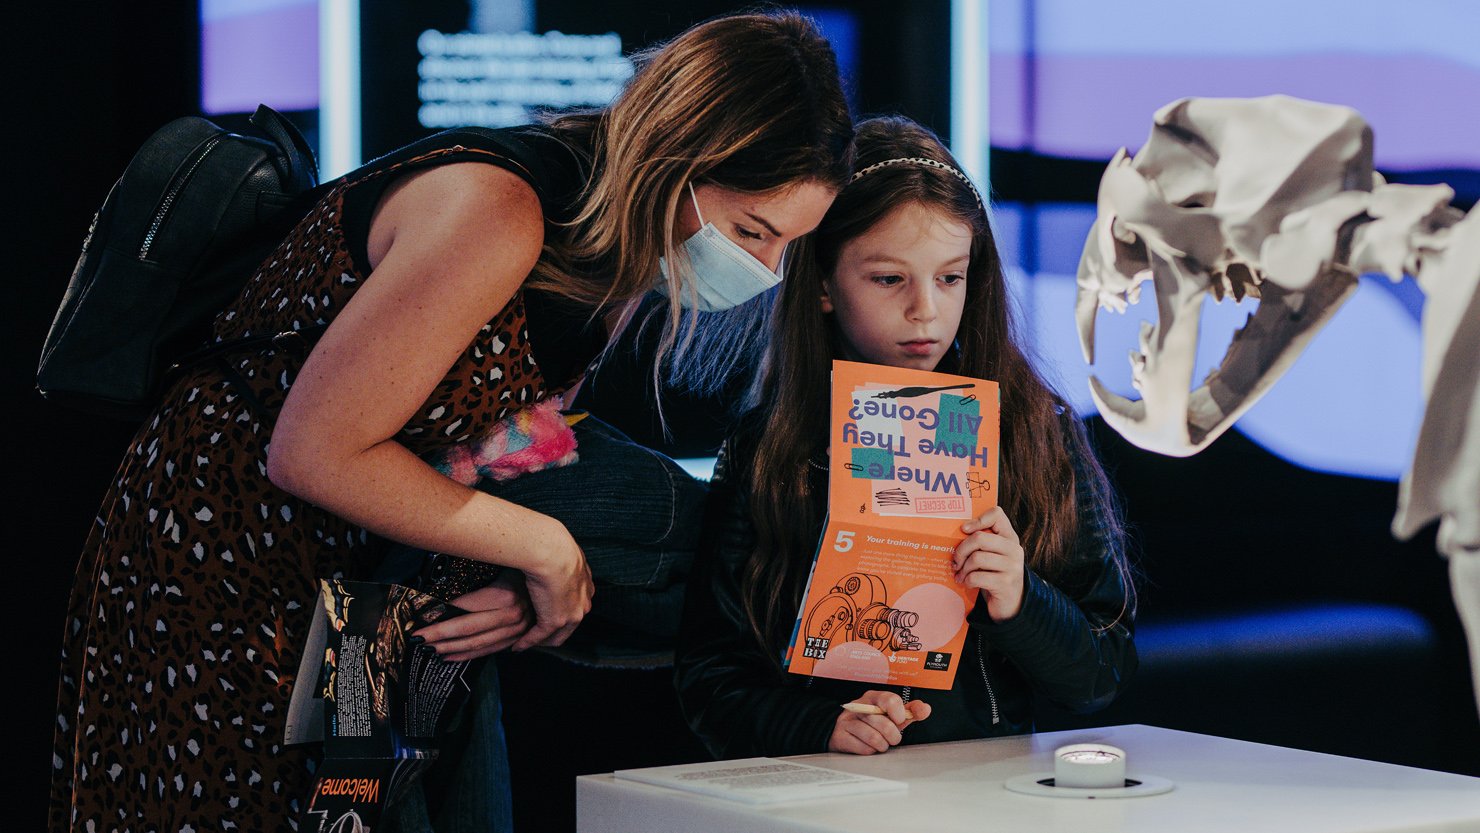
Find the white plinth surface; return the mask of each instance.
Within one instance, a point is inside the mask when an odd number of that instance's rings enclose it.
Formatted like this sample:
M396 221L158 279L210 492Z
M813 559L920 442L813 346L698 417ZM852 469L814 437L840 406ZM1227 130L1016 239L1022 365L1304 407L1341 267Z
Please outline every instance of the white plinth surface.
M986 740L900 747L877 756L807 755L792 760L840 770L907 782L909 792L800 802L759 808L600 775L583 776L576 781L579 833L704 833L757 831L891 831L1087 833L1374 833L1418 830L1422 833L1480 833L1480 778L1392 765L1139 725L1133 725ZM1066 743L1108 743L1127 751L1127 777L1154 776L1171 780L1176 787L1164 794L1110 801L1056 799L1015 793L1003 788L1008 778L1053 769L1053 750Z

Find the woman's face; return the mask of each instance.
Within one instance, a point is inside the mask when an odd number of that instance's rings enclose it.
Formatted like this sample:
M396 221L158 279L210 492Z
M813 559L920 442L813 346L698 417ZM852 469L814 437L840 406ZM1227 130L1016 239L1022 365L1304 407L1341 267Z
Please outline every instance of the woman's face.
M809 180L789 188L761 195L708 184L695 185L693 199L683 198L677 222L675 245L680 245L701 228L700 213L704 222L713 223L720 232L747 251L770 270L775 271L788 244L816 228L837 194L831 187Z
M915 202L899 205L868 230L841 246L833 275L823 283L822 311L835 315L844 359L900 367L934 370L956 338L966 299L966 276L972 238L971 227L956 218Z

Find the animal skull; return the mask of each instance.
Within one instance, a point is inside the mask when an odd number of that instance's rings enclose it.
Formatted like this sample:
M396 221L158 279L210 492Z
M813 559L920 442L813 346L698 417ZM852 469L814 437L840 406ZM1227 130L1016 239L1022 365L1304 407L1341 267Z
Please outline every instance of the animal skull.
M1143 398L1134 401L1113 393L1091 376L1091 393L1108 424L1135 444L1161 453L1183 457L1204 448L1259 399L1356 288L1356 275L1348 265L1352 228L1364 214L1366 197L1381 180L1373 171L1371 131L1354 110L1274 96L1260 99L1182 99L1157 111L1149 140L1132 161L1122 149L1112 160L1100 184L1097 219L1086 243L1078 272L1077 324L1086 361L1093 362L1097 306L1121 312L1139 299L1143 281L1152 280L1157 298L1158 323L1142 323L1139 352L1131 353L1133 383ZM1217 298L1259 298L1258 309L1235 337L1218 368L1195 390L1191 386L1202 302L1209 291Z
M1424 413L1414 458L1401 481L1393 534L1406 539L1437 518L1437 548L1450 559L1451 590L1468 637L1477 702L1480 706L1480 210L1466 215L1448 205L1454 194L1447 186L1387 185L1372 169L1372 135L1360 116L1346 108L1275 96L1258 99L1182 99L1157 111L1150 139L1132 161L1120 150L1100 182L1098 213L1079 264L1076 317L1086 359L1092 362L1095 315L1099 306L1122 311L1137 301L1143 281L1154 281L1159 319L1142 327L1140 353L1132 353L1133 381L1143 398L1135 401L1113 394L1092 376L1091 391L1106 423L1138 446L1183 457L1206 447L1269 389L1352 292L1358 275L1379 271L1395 281L1412 274L1426 297L1422 320ZM1259 298L1259 306L1204 384L1190 391L1201 303L1207 293Z

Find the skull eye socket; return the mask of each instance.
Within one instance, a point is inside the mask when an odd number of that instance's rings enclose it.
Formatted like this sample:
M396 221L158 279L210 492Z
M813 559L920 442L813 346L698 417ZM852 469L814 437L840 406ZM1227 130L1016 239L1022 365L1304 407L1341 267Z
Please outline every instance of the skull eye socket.
M1150 262L1146 244L1136 233L1116 218L1111 224L1111 239L1113 243L1113 263L1117 271L1124 275L1130 276L1149 268Z
M1231 279L1243 283L1251 284L1255 282L1254 275L1247 264L1240 262L1233 262L1228 265L1225 273Z
M1216 300L1221 302L1226 296L1231 296L1236 303L1243 301L1245 297L1260 299L1259 285L1263 278L1248 264L1241 261L1231 261L1225 265L1221 272L1215 273L1209 287Z

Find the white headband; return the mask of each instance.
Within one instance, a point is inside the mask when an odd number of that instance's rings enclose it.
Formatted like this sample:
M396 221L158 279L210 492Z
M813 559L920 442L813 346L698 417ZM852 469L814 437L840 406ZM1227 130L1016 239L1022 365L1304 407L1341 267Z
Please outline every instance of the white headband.
M881 168L904 164L913 164L926 166L946 171L959 179L968 186L974 196L978 209L982 206L981 197L975 186L967 176L959 170L952 166L935 160L921 157L898 157L884 160L870 165L855 172L850 179L850 183L856 181L865 175Z

